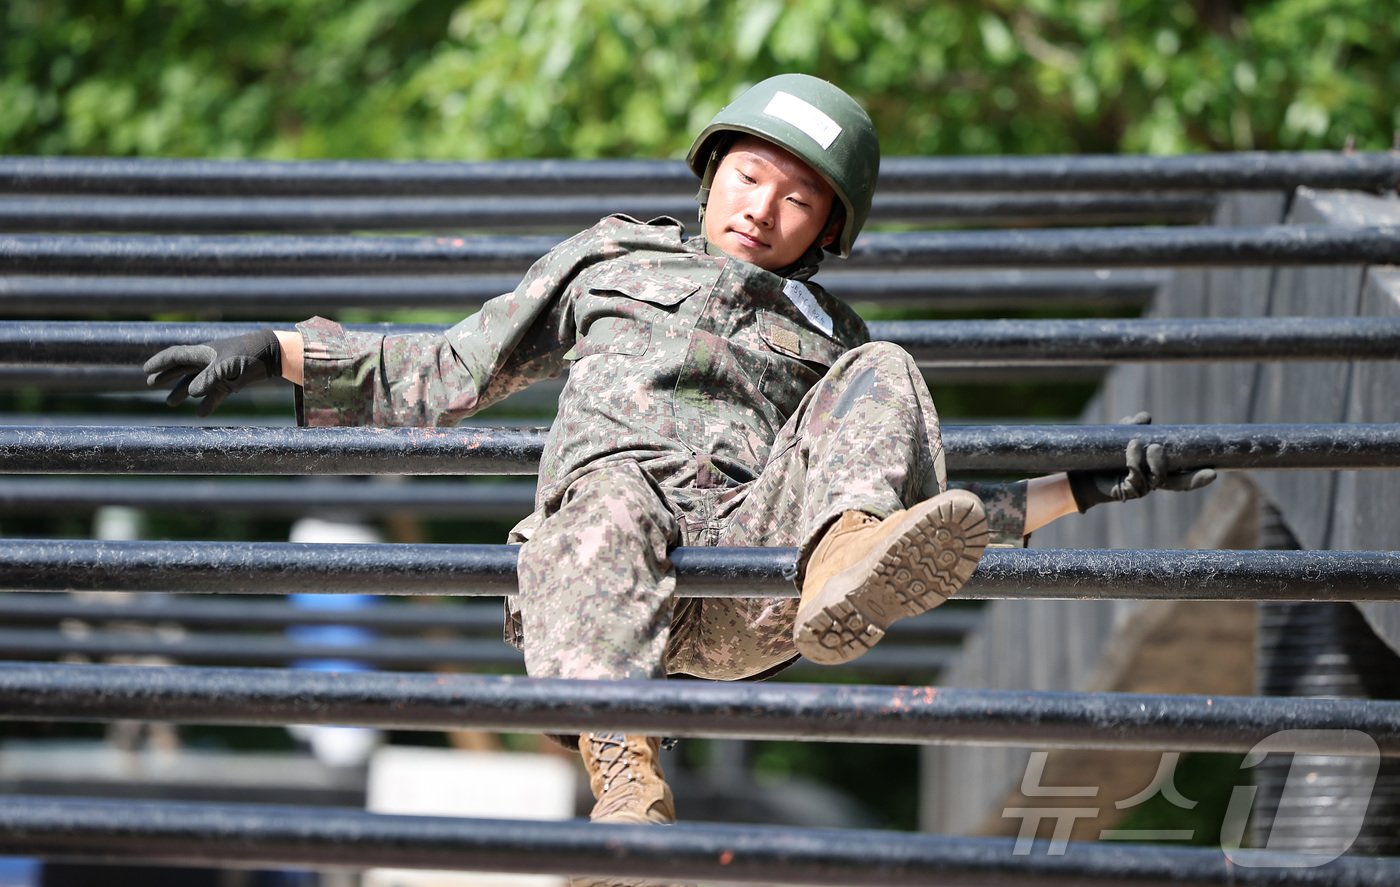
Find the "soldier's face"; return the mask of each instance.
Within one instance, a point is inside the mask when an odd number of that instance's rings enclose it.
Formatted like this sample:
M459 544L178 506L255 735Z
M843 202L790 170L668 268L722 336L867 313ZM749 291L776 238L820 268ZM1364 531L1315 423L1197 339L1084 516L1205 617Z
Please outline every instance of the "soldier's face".
M782 269L799 259L820 235L823 247L835 239L836 233L822 234L831 211L834 194L830 186L798 158L782 148L757 137L745 136L735 143L719 164L706 205L704 226L706 238L729 255L771 271Z

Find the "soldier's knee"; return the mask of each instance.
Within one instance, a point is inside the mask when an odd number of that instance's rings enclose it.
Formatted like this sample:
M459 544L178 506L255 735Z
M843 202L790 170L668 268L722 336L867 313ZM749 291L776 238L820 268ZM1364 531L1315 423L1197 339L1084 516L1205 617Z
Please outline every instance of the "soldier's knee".
M876 341L862 344L844 354L840 362L833 370L841 367L848 376L864 374L876 379L895 379L921 376L918 366L910 354L898 345L885 341Z
M847 357L855 365L869 365L906 370L916 365L911 355L899 345L886 341L873 341L858 346L847 353Z

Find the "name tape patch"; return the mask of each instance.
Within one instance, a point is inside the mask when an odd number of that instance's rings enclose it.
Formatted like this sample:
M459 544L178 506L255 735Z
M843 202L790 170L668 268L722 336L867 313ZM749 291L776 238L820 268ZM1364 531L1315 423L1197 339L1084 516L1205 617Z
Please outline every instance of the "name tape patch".
M832 318L817 302L803 282L795 280L789 280L784 283L783 291L809 322L830 337L834 334L834 324Z
M817 142L826 151L840 134L842 130L841 126L818 108L798 97L782 91L777 91L765 108L763 113L794 126Z

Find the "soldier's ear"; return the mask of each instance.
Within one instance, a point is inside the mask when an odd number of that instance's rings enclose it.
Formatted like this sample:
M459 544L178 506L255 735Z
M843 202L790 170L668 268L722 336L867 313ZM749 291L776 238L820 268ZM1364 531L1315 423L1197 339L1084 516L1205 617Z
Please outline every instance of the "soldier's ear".
M838 239L845 226L845 216L844 212L833 212L832 216L827 225L824 233L820 239L819 244L822 248L827 247Z

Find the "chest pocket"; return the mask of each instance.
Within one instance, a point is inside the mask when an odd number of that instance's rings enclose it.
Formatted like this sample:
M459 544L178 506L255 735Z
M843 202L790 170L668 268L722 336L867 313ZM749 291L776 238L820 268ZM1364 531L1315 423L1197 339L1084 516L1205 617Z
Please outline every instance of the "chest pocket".
M845 350L840 344L816 331L786 320L767 318L760 324L759 333L766 349L766 364L760 385L765 397L775 404L785 416L790 415L806 392L823 376Z
M620 296L662 307L673 307L693 294L701 287L698 283L649 270L636 268L619 268L608 270L597 275L589 284L589 294L600 296Z
M567 361L573 361L596 354L643 355L650 346L651 328L646 322L627 317L602 317L592 322L587 331L562 358Z
M663 321L667 313L656 309L672 309L699 290L699 284L682 279L640 269L624 268L609 270L597 275L588 285L590 300L589 313L598 312L604 313L590 322L573 349L564 355L565 360L575 360L589 355L606 353L632 355L643 355L649 348L654 322Z

